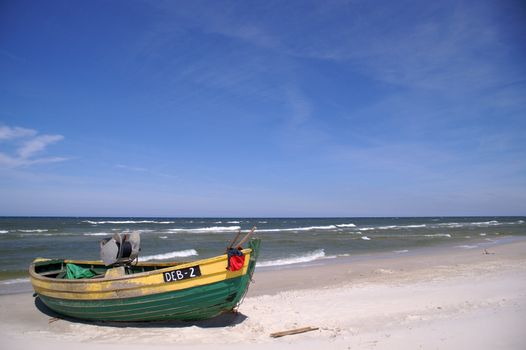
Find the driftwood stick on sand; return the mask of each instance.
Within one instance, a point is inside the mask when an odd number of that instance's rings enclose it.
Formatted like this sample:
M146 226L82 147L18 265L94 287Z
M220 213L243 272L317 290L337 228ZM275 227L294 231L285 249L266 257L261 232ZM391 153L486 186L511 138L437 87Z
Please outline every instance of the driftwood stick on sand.
M290 335L308 332L311 331L317 330L320 328L316 327L303 327L305 328L300 328L284 331L273 333L270 334L271 337L276 338L285 336Z

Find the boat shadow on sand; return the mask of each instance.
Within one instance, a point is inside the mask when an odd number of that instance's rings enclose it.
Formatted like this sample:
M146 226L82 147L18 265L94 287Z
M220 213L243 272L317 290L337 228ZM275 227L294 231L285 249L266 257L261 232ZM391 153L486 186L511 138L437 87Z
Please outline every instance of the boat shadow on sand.
M42 313L52 318L74 323L111 327L120 328L136 327L139 328L183 328L195 326L201 328L218 328L236 325L241 323L248 317L240 312L228 312L210 319L195 321L180 321L176 320L170 321L147 321L125 322L99 321L88 321L62 315L57 313L46 306L37 295L34 300L35 306Z

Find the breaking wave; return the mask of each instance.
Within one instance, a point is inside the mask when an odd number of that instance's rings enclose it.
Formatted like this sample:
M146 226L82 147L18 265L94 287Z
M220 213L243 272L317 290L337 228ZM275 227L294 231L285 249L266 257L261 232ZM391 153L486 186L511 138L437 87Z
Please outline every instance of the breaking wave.
M456 248L469 249L473 249L478 248L478 245L458 245L460 246L455 246Z
M382 226L368 227L358 228L358 230L362 231L381 230L398 229L417 228L424 228L428 226L425 224L419 224L417 225L396 225Z
M464 227L464 224L454 222L452 223L441 223L436 225L436 226L441 227L455 228L459 228Z
M492 221L480 222L473 222L470 224L475 225L483 225L481 226L490 225L497 225L502 224L497 221L493 220Z
M21 283L25 283L30 281L30 279L28 278L15 278L17 279L12 279L0 281L0 285L8 285Z
M325 253L323 249L319 249L304 255L298 256L293 256L288 258L266 261L258 262L256 267L263 267L278 266L296 264L309 262L320 259L325 257Z
M258 229L257 232L274 232L295 231L301 231L322 230L333 230L338 228L337 225L329 225L325 226L313 226L301 227L289 228L269 229Z
M18 230L18 232L29 233L37 233L46 232L49 230L45 229L22 229Z
M192 232L196 233L205 232L234 232L242 228L239 226L230 226L220 227L214 226L216 227L208 227L189 229L191 228L181 228L169 229L166 231L171 233L186 232Z
M341 224L335 225L340 228L352 227L356 227L356 225L352 223L348 223L350 224Z
M176 222L174 221L164 221L144 220L136 221L132 220L116 221L96 221L86 220L81 222L86 223L88 223L93 225L106 224L173 224Z
M477 226L486 227L491 226L512 225L517 225L524 224L524 220L520 220L513 222L500 222L495 220L491 220L489 221L476 222L472 222L458 223L459 222L443 223L437 224L434 226L441 226L441 227L445 226L451 228L457 228L473 226Z
M183 257L195 256L199 255L195 249L189 249L187 250L177 251L161 254L145 256L139 256L139 261L161 260Z
M88 233L83 233L84 236L113 236L114 233L102 232L92 232ZM154 230L145 229L143 230L135 230L131 231L129 230L125 230L120 233L121 235L124 234L132 232L141 233L139 234L145 233L154 232ZM120 230L113 229L110 231L118 231Z

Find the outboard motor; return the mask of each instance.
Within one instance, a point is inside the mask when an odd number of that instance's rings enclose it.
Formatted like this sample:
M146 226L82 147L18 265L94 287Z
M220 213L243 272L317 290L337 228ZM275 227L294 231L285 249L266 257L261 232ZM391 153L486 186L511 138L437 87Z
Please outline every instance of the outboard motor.
M140 235L137 231L129 234L123 234L115 233L112 238L104 239L100 244L100 253L101 259L106 266L112 266L129 265L137 258L140 250Z

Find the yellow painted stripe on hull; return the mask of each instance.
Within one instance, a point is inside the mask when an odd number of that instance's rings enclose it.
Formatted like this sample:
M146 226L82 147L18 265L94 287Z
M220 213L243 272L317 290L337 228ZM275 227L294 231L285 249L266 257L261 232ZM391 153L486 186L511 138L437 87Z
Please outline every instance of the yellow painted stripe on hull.
M113 279L103 279L70 280L49 278L38 275L31 269L30 274L32 283L36 293L47 296L61 299L84 300L118 299L170 292L209 284L241 276L247 273L251 250L247 248L244 252L246 255L243 269L233 272L226 270L227 260L226 255L214 258L196 261L149 272L141 273ZM164 282L163 273L196 265L200 266L201 276L174 282Z

